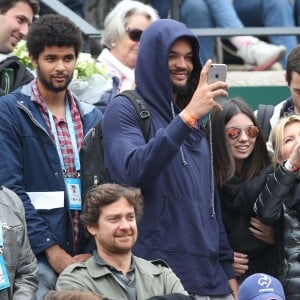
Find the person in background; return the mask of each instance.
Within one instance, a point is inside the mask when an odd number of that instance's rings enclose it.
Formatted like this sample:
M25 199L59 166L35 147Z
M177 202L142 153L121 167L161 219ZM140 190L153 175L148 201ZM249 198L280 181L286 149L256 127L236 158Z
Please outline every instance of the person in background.
M22 202L18 196L12 191L0 185L0 300L31 300L36 299L35 294L38 284L38 268L36 259L33 253L28 239L27 232L24 209Z
M136 90L147 103L151 116L150 140L146 143L133 106L125 97L118 95L108 105L103 120L104 163L111 181L141 188L144 198L144 215L139 224L139 236L134 249L134 254L149 260L160 258L165 260L182 282L187 291L196 295L196 299L233 299L232 294L237 294L237 285L232 268L233 252L229 245L222 221L219 203L219 195L216 191L210 158L210 148L201 125L211 108L219 105L212 99L217 96L227 97L227 83L220 81L207 84L207 74L212 62L208 61L203 68L199 56L199 43L197 38L183 23L170 19L154 21L142 34L135 70Z
M102 41L103 50L98 57L98 61L104 64L105 68L112 78L112 82L113 88L101 95L100 101L94 105L101 108L103 113L108 103L117 93L127 89L133 89L135 80L134 77L134 71L139 45L140 38L144 30L154 21L158 19L157 13L150 5L146 5L138 1L124 0L118 3L110 13L106 16L104 24L104 29Z
M296 27L294 16L294 12L292 2L293 0L253 0L249 1L241 0L233 0L233 5L238 16L242 22L244 26L249 27ZM287 56L290 52L297 44L297 35L276 35L274 36L266 36L267 41L274 45L284 45L286 49L286 54L281 61L282 67L285 68L286 66Z
M271 162L270 162L265 142L256 119L252 110L246 102L237 98L223 100L223 110L213 109L211 116L211 140L213 147L213 161L215 174L221 197L221 203L223 220L230 244L234 251L234 270L240 282L248 275L259 272L265 272L275 275L279 255L276 251L275 243L274 230L272 226L269 226L259 221L253 208L254 204L262 190L265 184L267 175L269 171Z
M290 91L290 96L286 99L278 103L274 108L273 114L269 121L270 123L270 127L273 128L278 122L280 118L286 115L296 114L300 114L300 45L298 45L288 55L285 73L285 77L288 87ZM270 134L267 140L267 145L268 149L272 154L273 150L272 147L272 143L270 139Z
M14 90L20 86L29 83L34 77L32 73L20 62L18 58L13 52L14 48L18 42L26 37L34 15L38 14L39 10L39 0L0 0L0 79L0 97Z
M73 264L65 269L59 277L56 286L57 290L64 291L76 289L93 292L104 298L111 299L134 300L144 300L155 295L164 295L174 293L187 294L178 278L164 262L160 261L147 261L132 254L132 248L137 239L137 223L141 218L143 211L143 202L141 192L138 188L125 187L117 184L106 183L95 187L90 190L85 198L84 210L81 217L84 222L88 234L94 238L97 246L97 250L92 257L85 262Z
M216 0L212 1L206 0L201 0L201 4L200 6L197 0L184 0L182 4L181 13L181 19L188 27L205 28L221 27L226 28L244 28L244 25L238 16L232 4L229 0ZM243 60L245 65L249 70L258 71L265 70L275 63L283 58L286 52L286 47L283 45L279 45L269 44L253 36L234 36L229 38L230 42L236 47L238 56ZM204 46L202 54L200 49L201 56L204 60L213 57L215 46L215 38L207 37L203 38L199 37L200 43Z
M216 0L212 1L208 0L183 0L180 9L180 20L190 28L212 28L216 27L233 28L244 28L243 24L237 15L233 6L229 0ZM283 45L273 45L262 41L253 36L234 36L229 38L230 42L237 48L237 54L244 62L248 69L256 71L268 69L270 66L284 57L286 50ZM200 44L202 45L200 49L200 56L203 62L204 62L215 57L215 51L216 39L213 37L203 37L199 36ZM165 3L160 4L160 1L157 5L165 5Z
M36 79L13 92L2 97L0 103L0 182L17 193L22 200L24 205L30 243L39 265L39 285L36 297L40 300L46 292L55 288L57 274L61 273L65 267L74 262L86 260L91 254L95 246L92 240L88 240L81 228L79 220L81 207L81 202L74 201L68 191L72 185L80 185L80 173L79 150L82 145L84 136L95 124L101 120L101 113L96 107L82 102L72 94L68 88L82 44L82 38L81 33L74 23L64 16L48 14L39 18L32 25L27 38L27 44L29 55L37 75Z
M281 282L276 278L268 274L262 273L256 273L244 279L246 280L241 284L239 289L238 296L238 300L286 300L283 288Z

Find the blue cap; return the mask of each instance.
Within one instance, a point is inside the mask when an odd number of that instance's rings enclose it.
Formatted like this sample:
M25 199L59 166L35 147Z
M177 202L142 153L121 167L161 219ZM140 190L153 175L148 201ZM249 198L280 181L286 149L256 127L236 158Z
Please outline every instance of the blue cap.
M283 288L281 282L273 276L262 273L257 273L248 277L244 280L239 288L238 295L238 300L265 300L272 299L281 300L285 300L285 296Z

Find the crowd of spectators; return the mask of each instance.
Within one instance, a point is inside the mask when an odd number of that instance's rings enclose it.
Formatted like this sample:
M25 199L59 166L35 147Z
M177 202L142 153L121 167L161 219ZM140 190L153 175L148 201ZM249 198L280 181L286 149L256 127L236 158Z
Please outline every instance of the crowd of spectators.
M292 300L300 297L298 246L300 242L299 210L300 130L299 104L300 76L300 47L296 36L270 36L264 41L252 36L235 36L228 39L250 70L266 70L276 62L281 63L291 95L276 106L270 121L271 133L265 138L254 112L243 99L228 99L228 84L223 81L207 82L208 74L215 55L215 39L194 36L190 28L262 26L296 26L299 22L299 1L259 0L246 2L242 0L181 0L179 6L179 21L171 18L171 1L145 1L61 0L65 5L103 31L101 48L95 60L104 67L112 85L100 95L96 106L82 101L69 88L83 42L79 27L65 16L51 13L36 0L0 0L0 60L0 298L5 300L38 299L104 299L152 300L156 299L233 300L264 299ZM94 187L81 200L79 151L87 134L98 122L102 122L104 162L110 183ZM146 142L133 106L119 92L133 88L148 103L151 119L149 138ZM12 52L21 39L26 39L29 56L35 71L29 71Z

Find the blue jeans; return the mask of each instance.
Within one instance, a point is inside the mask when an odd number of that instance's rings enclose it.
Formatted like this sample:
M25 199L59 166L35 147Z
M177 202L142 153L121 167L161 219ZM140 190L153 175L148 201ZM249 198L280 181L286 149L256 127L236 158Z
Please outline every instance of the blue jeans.
M291 27L295 26L294 12L291 0L253 0L249 1L241 0L234 0L234 6L238 15L245 26L278 27ZM287 48L287 52L286 56L297 44L297 37L289 35L285 35L281 36L269 36L268 39L272 44L278 45L282 44ZM281 62L284 68L285 67L286 57Z
M295 18L296 26L300 26L300 0L295 0L294 9L294 14ZM299 35L298 38L299 40Z
M243 26L234 9L232 5L229 0L183 0L181 6L180 13L181 21L189 27L194 28L210 28L221 27L242 28ZM201 60L204 64L208 59L214 58L215 48L215 44L216 40L212 37L199 37L200 45L200 54Z
M39 283L37 293L36 291L37 300L43 300L44 295L50 290L55 290L56 283L57 279L57 275L55 272L45 260L38 260L39 276Z
M160 17L161 18L167 18L168 16L170 5L170 0L152 0L151 3L152 6L157 10Z
M59 0L63 3L74 12L80 16L83 17L83 8L84 0Z

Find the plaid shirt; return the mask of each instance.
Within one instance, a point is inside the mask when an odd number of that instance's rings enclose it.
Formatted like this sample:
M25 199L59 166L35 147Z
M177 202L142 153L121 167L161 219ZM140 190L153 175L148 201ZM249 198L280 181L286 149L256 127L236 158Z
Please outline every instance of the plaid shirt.
M60 147L63 158L66 173L65 173L67 177L77 177L77 171L75 168L74 153L72 144L67 124L65 117L59 120L54 116L53 117L58 137ZM74 98L69 90L67 88L67 95L69 100L70 106L71 115L76 136L77 148L80 149L82 145L83 141L83 128L79 111L76 105ZM32 95L31 100L36 103L40 105L42 115L45 120L48 127L51 130L50 122L48 112L48 108L45 100L40 93L35 79L32 85ZM76 250L78 242L79 236L79 223L80 211L72 211L73 226L74 234L74 249ZM55 145L55 140L53 132L51 132L51 137Z

